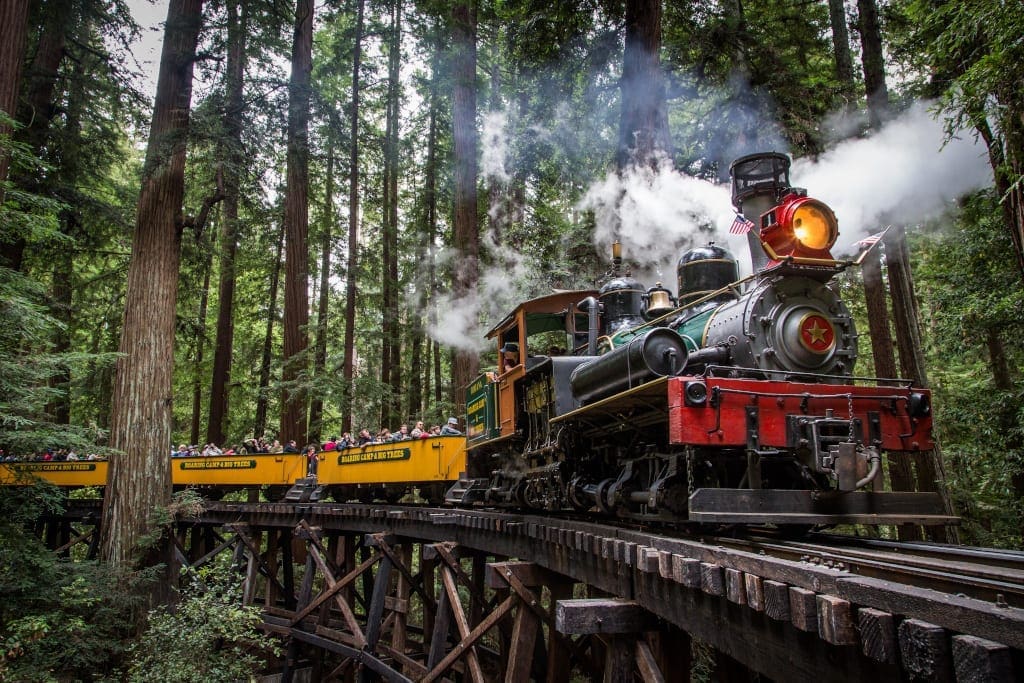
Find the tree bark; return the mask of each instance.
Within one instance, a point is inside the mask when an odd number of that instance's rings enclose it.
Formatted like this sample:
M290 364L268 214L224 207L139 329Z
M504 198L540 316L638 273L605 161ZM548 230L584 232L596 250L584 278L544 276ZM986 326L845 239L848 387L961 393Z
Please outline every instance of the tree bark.
M425 396L431 386L430 375L430 343L424 350L425 335L423 313L428 309L428 293L432 296L434 284L433 246L437 229L436 213L437 207L436 177L437 154L436 150L437 134L437 74L439 46L435 46L435 51L431 63L432 71L428 101L428 113L427 150L424 172L424 201L425 207L423 224L417 244L415 260L417 264L429 263L425 280L418 278L416 305L410 316L412 353L410 373L409 400L409 415L415 418L421 417L425 406Z
M828 0L835 64L836 77L840 87L840 96L845 110L853 106L855 99L855 85L845 6L844 0Z
M323 377L326 368L330 280L331 249L335 212L333 200L334 186L334 141L329 132L327 143L327 163L324 196L324 217L321 241L320 268L318 307L314 348L313 380ZM309 426L309 438L311 442L321 443L323 434L323 401L319 391L310 400Z
M863 73L870 124L876 130L888 116L889 100L885 76L883 46L877 8L875 0L858 0L859 21L858 25L861 36Z
M306 392L297 385L303 380L306 361L308 312L308 123L310 114L313 20L314 0L297 0L289 96L287 169L285 205L286 259L283 361L282 381L283 387L280 426L281 439L305 444L307 437L307 417Z
M190 436L190 443L198 445L201 426L203 370L203 364L207 339L207 319L212 261L212 254L208 240L203 239L197 246L202 255L201 257L203 276L199 305L196 320L195 347L195 355L193 361L193 400Z
M928 382L919 328L919 312L914 291L905 231L901 226L895 226L885 234L884 244L900 364L903 377L912 380L916 387L928 388ZM945 483L946 477L940 446L936 445L931 452L914 453L918 489L922 491L933 491L941 494L948 514L953 514L953 506ZM926 531L931 539L955 543L956 533L952 528L928 527Z
M268 404L268 394L270 379L273 342L273 330L275 321L277 317L277 309L281 261L285 237L283 223L276 240L276 250L272 268L270 285L268 295L269 306L261 360L254 426L254 438L261 438L266 435Z
M29 0L6 0L0 4L0 26L4 26L4 37L0 44L0 112L13 121L16 116L25 46L28 29L27 24L28 20ZM0 205L4 198L3 184L7 180L10 160L6 150L0 149ZM0 135L9 135L12 127L0 120Z
M668 129L664 85L660 66L661 28L661 0L627 0L625 14L625 45L623 59L623 71L620 84L621 96L621 107L617 164L620 170L630 165L655 165L660 156L671 152L671 143Z
M890 320L881 270L881 250L877 249L869 255L863 265L864 286L868 320L876 377L896 379L899 375L896 363L892 335L890 329ZM915 487L912 461L905 452L888 455L890 486L893 491L916 491ZM921 540L921 527L911 524L898 526L897 532L900 540Z
M352 98L350 116L349 198L348 252L346 282L346 304L343 372L344 390L342 401L342 432L352 432L352 411L354 391L355 333L357 305L358 228L359 214L359 107L360 85L361 49L364 15L364 0L356 0L356 25L353 43Z
M467 301L473 298L478 279L479 234L477 184L478 166L477 153L476 108L477 85L476 80L476 37L477 21L475 0L459 0L452 9L453 76L454 204L454 248L456 252L453 280L456 301ZM459 350L455 354L453 366L452 402L456 407L464 404L464 390L479 372L479 356L473 351Z
M151 550L138 547L149 528L148 518L155 508L168 505L171 495L171 476L168 449L171 440L175 318L179 268L186 147L191 99L193 64L201 21L202 0L170 0L156 95L139 201L127 282L126 303L113 396L111 443L117 451L110 458L108 483L104 500L100 555L108 563L129 563L140 559L138 553L148 551L148 562L163 562L171 568L170 544L158 542Z
M383 224L382 255L382 336L381 381L390 388L390 398L382 402L380 423L384 426L390 425L394 419L399 419L401 390L400 348L398 290L398 183L399 163L398 152L400 95L399 84L399 68L401 56L401 0L391 0L392 22L389 44L389 73L385 138L383 198L385 214Z
M221 170L223 181L224 202L219 243L220 265L218 288L218 316L211 385L207 441L219 444L226 443L225 421L229 419L229 390L233 349L233 311L236 267L235 262L239 230L239 199L241 170L245 162L242 138L243 118L245 107L243 96L246 61L246 41L248 26L248 0L232 0L227 3L227 65L225 75L226 100L223 121L224 134Z

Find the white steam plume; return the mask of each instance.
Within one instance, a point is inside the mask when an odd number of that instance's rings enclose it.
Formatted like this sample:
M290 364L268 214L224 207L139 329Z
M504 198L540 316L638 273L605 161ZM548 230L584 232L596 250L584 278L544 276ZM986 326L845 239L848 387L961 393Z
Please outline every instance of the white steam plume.
M992 184L992 174L983 145L968 133L962 133L944 145L943 124L928 111L928 103L918 102L871 137L843 142L816 160L798 159L792 164L791 177L794 186L806 188L809 195L823 201L833 209L839 221L840 237L833 254L849 252L852 243L893 223L913 224L939 214L960 196Z
M731 209L729 188L685 175L672 168L671 162L665 159L654 169L645 166L628 168L592 184L580 202L580 209L594 210L596 226L593 240L600 254L610 254L610 245L617 239L622 242L624 259L637 269L637 275L644 284L653 285L656 279L670 285L675 279L674 261L687 249L715 240L738 255L745 251L745 238L729 235L727 230L735 215Z

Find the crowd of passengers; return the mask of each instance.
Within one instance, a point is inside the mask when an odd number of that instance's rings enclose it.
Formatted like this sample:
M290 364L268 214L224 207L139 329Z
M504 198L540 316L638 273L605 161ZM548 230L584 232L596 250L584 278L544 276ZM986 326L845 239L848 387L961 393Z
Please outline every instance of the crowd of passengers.
M223 449L212 443L197 445L180 444L177 448L171 450L172 457L207 457L227 455L291 453L307 452L311 449L322 451L330 451L351 447L398 442L408 440L429 438L433 436L461 435L456 417L450 417L444 426L434 425L428 429L422 421L417 421L411 430L406 422L395 432L383 427L374 435L365 427L354 436L346 431L341 437L333 436L318 446L312 443L301 450L294 440L290 440L283 444L279 440L273 439L254 438Z
M105 460L106 457L95 453L81 454L77 453L74 449L54 449L50 448L43 451L40 451L29 456L18 456L12 453L5 453L3 449L0 449L0 462L48 462L87 461Z

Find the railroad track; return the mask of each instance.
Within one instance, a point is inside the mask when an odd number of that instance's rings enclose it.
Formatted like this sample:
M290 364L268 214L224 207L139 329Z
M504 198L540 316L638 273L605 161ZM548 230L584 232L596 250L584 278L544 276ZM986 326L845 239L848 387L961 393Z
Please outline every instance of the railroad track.
M900 542L818 533L801 540L779 540L769 537L758 537L756 532L749 537L737 538L715 538L713 542L720 545L841 571L855 575L876 578L990 602L1000 606L1024 607L1024 552L920 542Z

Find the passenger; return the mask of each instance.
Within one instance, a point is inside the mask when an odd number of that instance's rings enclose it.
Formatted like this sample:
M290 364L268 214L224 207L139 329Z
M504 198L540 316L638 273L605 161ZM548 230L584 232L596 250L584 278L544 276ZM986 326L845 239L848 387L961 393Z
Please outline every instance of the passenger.
M373 437L369 433L368 429L364 428L359 432L357 445L362 446L374 443Z
M175 457L188 457L189 453L188 445L184 444L180 444L177 451L174 453Z
M412 438L426 438L427 432L422 421L417 421L413 429L410 434Z
M374 442L379 444L383 443L387 443L391 441L392 437L390 430L387 428L382 428L379 432Z
M323 444L322 451L333 451L337 449L337 437L332 436Z
M454 417L450 417L444 427L440 431L440 435L462 435L462 432L458 430L458 420Z
M289 440L284 448L282 452L287 453L299 453L300 451L298 448L297 443L293 440Z
M352 446L356 444L356 442L351 435L350 432L344 432L341 438L336 445L339 450L343 448L347 448Z
M441 433L441 427L438 425L433 425L429 431L429 436L439 436Z
M403 423L400 427L399 431L391 436L391 441L397 442L400 441L410 440L412 437L409 432L408 424Z
M275 439L272 443L267 450L267 452L272 453L282 453L284 449L279 441Z
M519 355L519 347L517 343L511 342L507 342L501 347L500 351L502 358L501 372L504 373L509 371L520 364Z
M317 478L317 474L318 464L320 457L317 450L317 445L311 444L306 447L305 453L307 461L307 477Z

